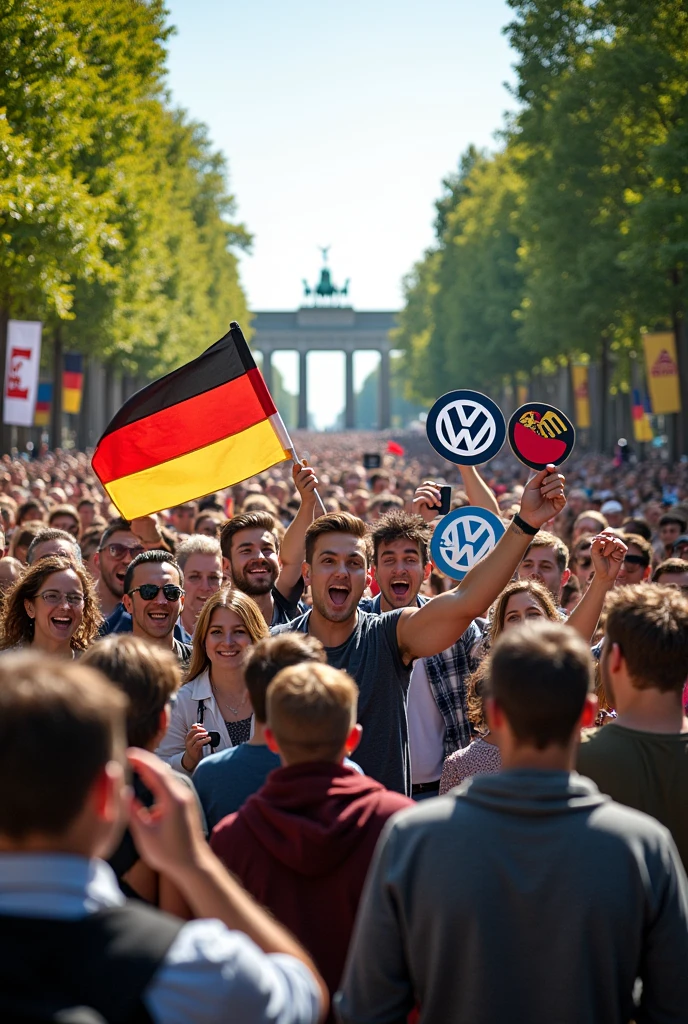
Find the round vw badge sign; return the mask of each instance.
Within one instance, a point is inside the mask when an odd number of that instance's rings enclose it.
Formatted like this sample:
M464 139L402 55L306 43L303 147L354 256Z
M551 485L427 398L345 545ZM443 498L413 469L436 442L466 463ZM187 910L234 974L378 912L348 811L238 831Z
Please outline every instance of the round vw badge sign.
M491 551L505 531L505 526L501 519L489 511L478 507L468 506L456 510L440 520L433 534L431 545L431 556L437 568L447 576L456 580L462 580L471 568Z
M502 449L506 436L506 423L501 410L490 398L478 392L469 390L457 390L446 394L436 401L428 414L426 425L427 436L434 449L445 459L458 465L480 465L490 460Z

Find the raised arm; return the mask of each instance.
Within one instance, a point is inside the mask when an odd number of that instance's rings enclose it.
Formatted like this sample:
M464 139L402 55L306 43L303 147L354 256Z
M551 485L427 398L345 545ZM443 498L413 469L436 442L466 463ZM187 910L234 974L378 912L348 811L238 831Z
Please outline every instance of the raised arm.
M173 881L197 918L217 918L229 928L243 932L266 954L287 954L301 961L311 972L320 989L324 1017L329 1001L328 990L310 957L292 935L264 911L226 870L207 844L203 835L196 801L191 791L176 780L154 755L140 749L132 749L127 753L130 763L155 798L155 805L149 811L135 800L130 814L129 826L142 859L152 868Z
M532 534L525 531L514 520L492 551L469 572L458 587L439 596L420 609L406 609L399 618L397 626L397 638L401 654L406 664L415 658L432 656L451 646L465 631L472 620L486 611L513 576L532 538ZM562 511L566 503L563 486L565 480L551 465L530 479L524 488L519 515L525 525L537 529Z
M305 532L315 517L316 502L315 491L318 481L312 468L306 465L305 460L303 465L295 463L292 470L294 482L300 496L301 504L296 516L287 529L280 547L281 570L276 586L282 596L288 599L301 578L301 567L305 557Z
M502 514L494 493L482 477L475 466L461 466L459 468L465 492L471 505L483 508L494 513L499 518Z
M586 642L590 642L594 635L607 593L613 588L627 550L622 540L611 533L604 532L592 539L591 554L594 570L594 575L586 592L569 617L567 623L579 633Z

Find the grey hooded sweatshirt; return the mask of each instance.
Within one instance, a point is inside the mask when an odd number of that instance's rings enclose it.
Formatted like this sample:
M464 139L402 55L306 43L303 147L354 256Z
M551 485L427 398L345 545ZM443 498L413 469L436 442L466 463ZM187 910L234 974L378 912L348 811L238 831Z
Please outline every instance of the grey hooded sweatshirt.
M588 779L574 773L512 770L471 780L449 794L393 816L382 835L366 882L336 1010L344 1024L403 1024L411 1008L419 1006L421 1024L626 1024L688 1022L688 881L668 830L650 817L612 802ZM640 1006L634 1005L633 992L637 977L643 981Z

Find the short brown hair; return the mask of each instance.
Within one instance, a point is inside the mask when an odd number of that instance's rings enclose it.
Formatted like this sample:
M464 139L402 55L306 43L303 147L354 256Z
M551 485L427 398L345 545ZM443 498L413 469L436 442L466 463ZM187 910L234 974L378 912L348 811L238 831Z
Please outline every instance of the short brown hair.
M81 663L98 670L129 698L126 724L128 745L147 748L156 736L160 728L160 717L166 705L181 684L181 673L178 660L171 652L131 634L120 634L106 637L95 644L84 654Z
M339 755L356 720L358 689L353 679L346 673L327 664L307 663L283 669L275 677L267 692L267 722L286 758L294 762L303 761L332 760Z
M256 720L262 724L267 721L266 696L269 685L275 677L282 669L307 662L326 663L326 655L324 647L320 641L308 634L296 633L285 633L260 639L249 652L244 665L244 677Z
M42 532L46 527L45 521L40 520L31 520L24 524L16 527L12 534L9 546L8 554L15 557L17 548L25 546L28 548L38 533Z
M88 791L106 764L124 753L126 698L94 670L80 664L32 652L16 652L0 658L0 833L18 841L36 832L56 836L62 835L81 810Z
M308 528L305 535L305 559L308 564L312 564L312 560L316 543L320 537L329 533L340 533L349 534L364 541L365 545L366 561L370 562L371 553L370 536L368 526L359 518L348 512L336 512L321 516L315 520Z
M63 556L49 555L28 566L6 594L0 621L0 651L22 644L31 645L34 635L34 621L29 616L24 605L25 600L33 601L44 581L54 573L70 570L76 574L81 584L84 596L83 615L81 623L72 636L70 647L76 651L84 651L94 639L103 620L99 608L92 577L83 566Z
M234 516L225 523L222 529L220 539L221 549L223 557L230 559L233 539L235 534L243 530L259 528L272 534L275 539L276 547L280 548L276 530L275 518L268 511L254 511L239 514Z
M375 523L370 532L370 536L373 546L373 562L376 566L380 546L400 540L407 540L417 545L422 563L426 564L428 560L428 549L431 533L430 528L424 521L421 516L407 513L401 509L395 509L384 514Z
M669 558L659 563L652 574L652 582L656 582L664 574L673 575L677 575L688 571L688 561L678 558Z
M634 685L640 689L653 688L663 692L675 691L681 693L688 674L688 599L680 591L655 584L628 586L613 589L607 597L607 614L605 630L605 647L617 644L625 660Z
M526 558L531 549L535 548L552 547L555 551L555 557L558 569L562 574L567 567L569 559L569 549L562 539L555 535L546 531L540 531L529 544L523 558Z
M194 629L192 654L187 673L187 679L194 679L209 667L210 663L205 648L205 643L213 612L218 608L226 608L236 613L244 623L253 643L269 635L269 631L261 612L257 605L250 596L235 588L224 587L212 595L205 604L200 612Z
M552 623L527 623L501 636L493 649L488 668L488 692L503 712L515 737L521 744L543 749L550 745L567 746L583 710L586 696L593 687L593 664L589 649L581 637L567 625Z
M621 538L627 546L633 545L639 549L645 560L645 565L649 566L652 560L653 551L651 543L640 534L628 533L622 533ZM685 567L688 568L688 562Z

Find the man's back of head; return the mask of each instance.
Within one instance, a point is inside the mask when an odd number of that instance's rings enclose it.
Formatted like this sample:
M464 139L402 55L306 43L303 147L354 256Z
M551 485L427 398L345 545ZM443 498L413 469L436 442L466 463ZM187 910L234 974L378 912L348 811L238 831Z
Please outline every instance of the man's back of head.
M263 724L267 721L266 700L268 688L276 676L283 669L304 663L326 663L325 649L318 639L307 634L295 633L285 633L260 639L250 650L244 665L244 677L257 723Z
M577 731L582 717L594 718L594 699L590 697L593 683L593 665L588 647L577 633L563 624L544 622L527 624L502 634L495 646L490 658L487 681L488 703L488 719L492 719L491 729L498 737L504 765L508 767L511 756L532 761L529 767L537 767L538 752L558 747L562 770L566 768L569 751L577 736Z
M266 734L268 744L278 750L285 764L322 761L341 762L345 754L351 753L357 744L361 728L356 726L358 687L348 674L327 664L307 663L284 669L277 674L267 692L266 707L268 727Z
M32 653L10 653L0 658L0 845L3 850L30 848L93 855L100 853L107 830L95 818L89 825L77 829L78 818L87 813L89 794L110 763L123 758L125 743L125 718L126 698L93 669Z

